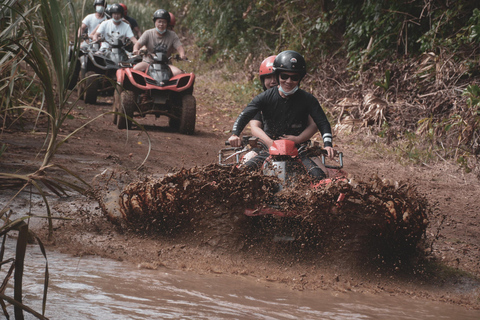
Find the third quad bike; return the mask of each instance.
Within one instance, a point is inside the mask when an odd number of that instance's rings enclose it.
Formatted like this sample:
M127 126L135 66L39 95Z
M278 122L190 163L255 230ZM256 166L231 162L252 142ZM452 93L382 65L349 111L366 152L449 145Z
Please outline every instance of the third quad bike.
M195 129L196 115L196 101L193 95L195 76L193 73L184 73L174 76L168 64L169 60L165 51L160 48L153 53L153 62L145 72L137 70L133 68L125 68L117 70L117 89L115 93L114 112L113 122L120 129L130 129L132 125L132 117L137 116L145 117L148 114L153 114L157 119L160 115L169 117L169 126L173 129L183 134L193 134Z

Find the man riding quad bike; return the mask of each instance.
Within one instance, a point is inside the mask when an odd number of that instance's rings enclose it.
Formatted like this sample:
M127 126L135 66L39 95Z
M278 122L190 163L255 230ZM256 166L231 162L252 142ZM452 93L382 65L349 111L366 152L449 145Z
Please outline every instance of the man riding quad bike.
M194 73L185 73L177 67L169 64L169 57L173 49L177 50L180 56L176 56L176 60L186 60L184 49L177 35L168 28L171 17L167 10L159 9L153 15L154 28L145 31L135 45L133 53L143 53L143 61L132 68L117 71L118 90L115 95L114 114L114 123L120 129L131 128L133 116L139 116L144 117L148 114L153 114L157 118L163 115L169 117L169 126L183 134L194 134L196 118L196 101L192 94L195 77ZM124 117L118 118L119 114Z
M195 78L194 73L184 73L174 76L169 66L166 53L162 48L158 48L153 57L153 62L145 72L131 68L119 69L117 72L117 91L115 92L114 113L113 121L119 129L132 128L132 117L137 116L145 117L148 114L153 114L157 118L162 115L169 117L169 126L173 129L183 134L194 134L196 118L196 100L192 94Z
M84 98L86 103L96 103L99 92L109 95L113 95L116 71L123 66L127 65L131 65L136 62L131 59L125 48L129 43L129 41L136 42L136 38L134 37L129 25L121 20L123 16L123 9L119 4L114 4L109 8L113 18L102 22L94 33L92 45L96 43L101 43L100 50L94 51L91 46L82 49L77 67L80 83L78 87L79 97ZM103 77L95 77L95 75L103 75ZM82 81L85 77L86 81Z

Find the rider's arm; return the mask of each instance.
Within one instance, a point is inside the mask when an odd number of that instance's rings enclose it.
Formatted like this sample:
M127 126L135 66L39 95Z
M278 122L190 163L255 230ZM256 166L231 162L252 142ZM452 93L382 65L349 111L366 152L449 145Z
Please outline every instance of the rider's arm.
M136 35L137 39L139 39L141 37L142 33L138 25L134 27L133 28L132 30L135 35Z
M333 147L332 137L332 133L331 126L325 114L318 101L312 95L310 102L309 101L310 114L316 124L322 135L323 141L325 147Z
M259 99L257 95L247 106L241 113L237 118L233 126L232 133L231 137L228 139L230 143L234 147L241 147L242 142L239 136L245 127L249 122L256 115L261 111L258 107Z
M90 35L91 38L95 41L96 41L102 36L97 32L92 32Z
M132 53L137 54L138 54L139 49L140 51L141 44L138 40L134 45L133 48Z
M256 116L258 112L262 111L262 106L267 103L265 97L266 91L253 98L253 99L245 108L240 114L237 118L233 126L232 131L233 135L239 136L245 127L249 122L251 120Z
M104 27L101 28L102 25L105 21L96 26L96 27L89 36L91 38L95 41L102 37L103 33L103 31Z
M263 124L261 121L253 119L249 122L251 129L251 131L252 135L257 137L264 142L267 147L269 147L273 144L273 140L264 132L263 128Z
M84 23L82 23L82 24L78 30L78 37L81 38L84 33L85 33L87 29L87 25Z
M183 46L184 45L180 46L177 48L176 48L178 53L179 53L181 59L186 59L185 51Z
M234 147L240 147L242 144L241 138L239 136L232 134L229 138L228 140L231 146Z
M307 97L306 103L309 109L310 114L321 133L324 144L324 148L327 152L329 157L333 158L335 154L335 151L333 147L333 139L332 133L331 126L320 104L316 98L312 96Z
M313 120L313 119L310 115L308 118L308 124L306 128L297 136L289 135L284 135L283 138L294 141L296 144L300 144L304 142L309 140L318 130L317 126Z
M133 47L132 53L134 54L138 54L138 51L144 46L145 46L149 38L148 37L148 31L142 34L142 35L136 42ZM146 47L145 48L146 50Z

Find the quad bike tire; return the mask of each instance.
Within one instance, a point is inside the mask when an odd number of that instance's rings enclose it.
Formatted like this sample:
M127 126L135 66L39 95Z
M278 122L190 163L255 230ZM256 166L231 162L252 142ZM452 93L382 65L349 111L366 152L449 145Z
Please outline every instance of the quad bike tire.
M71 79L69 80L68 85L68 89L71 90L75 90L78 83L79 77L81 70L80 63L78 62L72 61L73 55L74 54L70 51L73 49L69 48L69 64L75 63L75 68Z
M77 93L78 97L80 100L84 100L85 96L85 83L86 82L82 81L85 77L85 70L80 70L79 73L78 80L76 88L77 88Z
M99 87L100 83L99 79L96 77L90 77L92 76L96 74L96 73L92 71L88 71L85 75L86 79L86 83L85 98L84 96L85 103L91 104L95 104L97 100L98 92Z
M117 118L117 129L130 129L132 126L132 119L134 114L135 106L135 93L131 91L126 90L121 92L119 102L120 103L116 104L119 113L123 113L124 115L123 117Z
M113 124L116 125L117 125L118 121L118 113L119 111L118 106L120 102L120 92L117 90L115 90L114 95L113 112Z
M185 94L187 95L182 96L182 103L180 119L179 127L178 129L181 134L193 135L195 130L196 116L196 100L194 96L190 94Z

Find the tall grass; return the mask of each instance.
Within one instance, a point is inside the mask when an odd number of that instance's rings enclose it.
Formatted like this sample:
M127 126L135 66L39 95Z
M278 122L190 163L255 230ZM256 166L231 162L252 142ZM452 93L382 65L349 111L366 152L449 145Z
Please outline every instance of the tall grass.
M48 263L45 272L45 279L43 305L41 314L22 304L22 283L24 258L27 245L27 238L31 232L28 227L28 221L32 216L20 217L11 222L9 214L11 204L21 192L33 188L43 198L49 223L49 236L53 232L51 211L47 198L48 191L58 195L67 194L68 189L83 193L88 184L73 172L61 167L72 179L69 180L48 174L51 167L55 165L52 161L59 147L84 126L79 128L61 139L59 133L66 119L70 118L75 103L70 103L72 91L68 90L68 85L73 74L75 64L69 61L76 61L78 49L71 54L70 39L73 39L73 48L79 47L76 32L78 25L75 7L72 1L42 0L35 2L8 0L0 4L0 24L2 28L0 35L0 114L5 125L11 115L26 112L35 112L48 120L48 127L43 149L43 157L38 164L38 168L29 174L17 174L9 172L0 172L0 186L5 185L16 190L11 199L0 208L0 217L4 222L0 229L0 236L6 237L9 232L18 231L17 243L15 257L4 260L5 247L0 250L0 266L11 265L0 291L0 303L7 319L6 302L14 304L15 319L24 319L23 312L27 311L40 319L44 319L48 284ZM4 295L4 289L12 272L14 272L14 298ZM4 156L9 151L3 144L0 148L0 156ZM45 253L41 240L37 239L43 253ZM26 75L26 69L34 72L28 74L29 80ZM34 102L41 103L37 107Z

